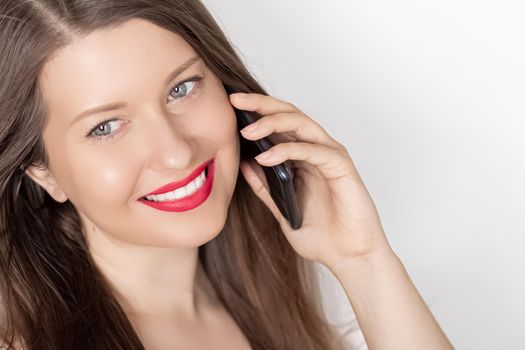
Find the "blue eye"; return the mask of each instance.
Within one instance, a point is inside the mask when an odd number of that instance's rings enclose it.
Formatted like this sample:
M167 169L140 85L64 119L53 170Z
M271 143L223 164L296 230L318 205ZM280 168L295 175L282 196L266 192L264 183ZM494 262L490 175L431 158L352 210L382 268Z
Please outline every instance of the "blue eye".
M180 99L184 99L193 94L195 90L195 87L199 82L202 78L198 76L196 76L181 82L177 83L171 91L168 97L172 96L173 97L172 93L175 91L180 94L186 94L183 96L178 98L180 101ZM188 91L187 83L191 83L191 86L189 92ZM177 97L174 98L177 99Z
M119 120L114 118L112 119L105 120L96 126L90 133L91 134L92 134L96 137L100 138L101 137L105 137L109 135L108 133L104 134L104 132L105 130L107 133L108 129L107 125L111 125L110 123L117 121ZM96 134L97 131L101 131L103 134ZM113 130L113 128L110 129Z
M170 92L168 96L168 101L176 100L180 101L190 97L197 92L200 82L203 78L200 76L195 76L190 78L176 83ZM113 122L119 121L119 118L111 118L103 120L93 127L88 133L85 137L92 138L98 141L103 141L108 140L114 137L115 133L111 131L108 132L108 126ZM111 130L120 128L120 125L116 128L111 128ZM98 131L102 134L97 134Z

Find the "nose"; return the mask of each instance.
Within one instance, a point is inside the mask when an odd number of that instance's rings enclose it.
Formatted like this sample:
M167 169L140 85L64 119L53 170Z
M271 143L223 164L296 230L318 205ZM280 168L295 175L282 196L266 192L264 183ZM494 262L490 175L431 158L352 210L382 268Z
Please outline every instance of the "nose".
M144 146L147 151L147 166L152 170L158 172L164 172L171 169L186 170L192 163L193 151L189 142L191 134L183 129L190 126L182 123L176 123L172 120L176 116L171 116L166 113L157 113L143 119L144 123L141 127L145 139Z

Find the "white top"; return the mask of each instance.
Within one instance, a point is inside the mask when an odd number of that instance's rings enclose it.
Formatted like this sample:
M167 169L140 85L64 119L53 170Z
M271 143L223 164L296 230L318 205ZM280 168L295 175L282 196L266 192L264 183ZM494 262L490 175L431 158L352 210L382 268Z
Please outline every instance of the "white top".
M340 334L344 336L344 350L368 350L368 348L358 323L351 305L341 284L327 267L319 263L315 263L317 270L318 278L321 291L321 301L328 321L338 329Z

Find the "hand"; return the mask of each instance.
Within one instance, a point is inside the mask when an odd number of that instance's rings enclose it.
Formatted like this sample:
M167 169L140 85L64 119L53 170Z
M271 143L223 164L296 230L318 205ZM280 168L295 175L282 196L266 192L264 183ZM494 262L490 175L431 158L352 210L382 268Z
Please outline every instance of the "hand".
M262 117L251 125L258 125L254 132L241 131L242 136L250 140L257 140L275 133L283 140L290 141L279 143L263 154L269 154L271 158L257 161L264 166L273 166L288 160L294 167L294 185L299 205L303 210L303 223L301 229L293 230L272 199L261 166L255 162L241 161L240 169L244 177L254 192L273 213L294 250L304 258L316 261L330 267L346 260L364 256L389 247L376 208L345 147L334 139L317 123L292 104L270 96L254 93L249 93L240 98L239 94L230 94L230 102L239 109L258 112Z

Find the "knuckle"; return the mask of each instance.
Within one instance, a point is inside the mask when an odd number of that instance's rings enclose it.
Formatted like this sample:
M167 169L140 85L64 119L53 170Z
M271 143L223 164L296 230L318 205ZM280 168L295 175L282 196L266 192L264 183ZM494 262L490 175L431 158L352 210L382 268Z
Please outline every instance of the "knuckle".
M283 102L292 110L298 110L297 106L291 102L287 101Z
M301 123L297 126L296 131L296 132L299 136L300 135L304 134L305 128L305 123Z
M348 150L345 145L341 143L336 141L338 145L340 148L341 152L342 152L346 155L347 155L349 154Z
M300 131L305 131L307 127L308 124L311 123L311 119L307 116L303 114L300 114L299 116L299 120L297 121L298 125L297 130Z

